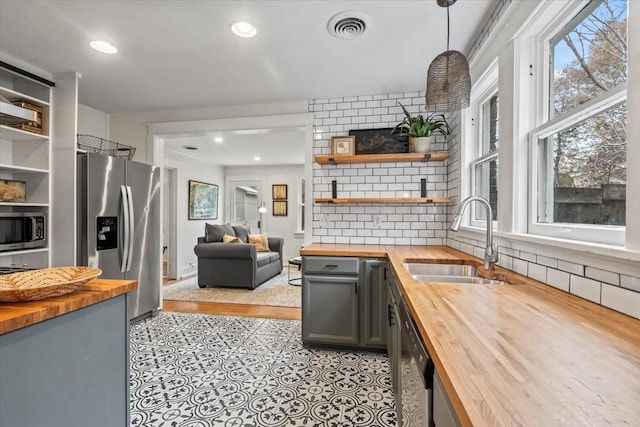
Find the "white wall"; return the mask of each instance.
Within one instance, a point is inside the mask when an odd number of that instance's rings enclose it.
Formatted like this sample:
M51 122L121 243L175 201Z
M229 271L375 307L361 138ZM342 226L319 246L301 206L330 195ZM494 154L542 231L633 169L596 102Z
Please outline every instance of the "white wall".
M86 134L108 139L109 139L109 115L104 112L82 104L78 104L78 134Z
M205 223L216 224L223 224L224 200L223 194L224 188L224 175L222 167L187 158L166 159L165 166L177 168L177 201L177 272L178 278L197 272L197 257L192 250L197 243L197 238L204 236ZM188 220L188 180L194 180L219 185L218 206L218 220Z
M153 123L186 121L242 117L284 114L307 113L307 100L294 102L258 104L236 106L153 111L147 112L123 112L110 114L110 139L116 142L136 147L135 161L148 163L152 163L151 155L147 149L147 125Z
M263 230L271 237L284 237L283 257L285 266L288 258L299 255L299 250L303 242L303 235L295 236L296 222L296 214L298 177L304 177L304 165L282 165L280 166L237 166L224 168L224 173L227 178L234 176L247 176L264 177L266 182L263 198L269 211L262 216L264 224ZM288 188L288 217L273 216L272 203L272 188L273 184L286 184Z

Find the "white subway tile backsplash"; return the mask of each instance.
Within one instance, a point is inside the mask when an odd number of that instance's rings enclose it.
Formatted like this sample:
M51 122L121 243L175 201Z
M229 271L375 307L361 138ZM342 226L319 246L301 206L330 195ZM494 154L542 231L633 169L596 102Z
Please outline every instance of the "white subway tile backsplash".
M528 264L527 262L523 260L518 258L514 258L513 261L512 265L513 269L516 273L521 274L527 276L527 272Z
M601 291L601 283L597 281L583 277L574 275L571 275L570 282L570 287L569 291L573 294L589 300L593 302L600 303Z
M547 279L547 268L542 265L530 262L529 261L528 268L528 276L536 280L546 283Z
M640 292L640 278L625 275L621 275L620 280L621 278L621 286L627 289L634 290L632 291Z
M585 275L590 278L611 284L616 285L620 284L620 274L587 266L585 270Z
M520 254L519 258L520 258L527 261L533 262L535 263L537 259L536 255L527 252L521 251Z
M584 276L584 266L570 262L565 261L561 260L558 260L558 269L566 271L575 275Z
M602 289L602 305L603 305L636 318L640 318L640 293L619 287L606 284L603 284Z
M566 292L569 292L570 274L566 272L551 268L547 269L547 283L552 286L562 290Z
M557 268L558 262L558 260L553 258L545 257L547 256L537 255L537 263L540 264L544 265L548 267Z

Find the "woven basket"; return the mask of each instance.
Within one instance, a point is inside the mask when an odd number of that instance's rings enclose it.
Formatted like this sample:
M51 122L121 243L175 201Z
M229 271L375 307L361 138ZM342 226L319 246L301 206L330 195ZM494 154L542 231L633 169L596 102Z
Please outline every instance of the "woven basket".
M72 292L81 287L88 281L99 276L102 272L100 269L91 267L58 267L21 272L10 274L0 276L0 302L18 302L38 300L63 295Z

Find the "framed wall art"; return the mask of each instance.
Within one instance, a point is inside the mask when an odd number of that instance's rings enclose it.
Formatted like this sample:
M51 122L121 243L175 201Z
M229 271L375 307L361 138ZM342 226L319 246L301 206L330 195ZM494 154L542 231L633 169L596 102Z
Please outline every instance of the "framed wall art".
M350 130L348 134L355 138L355 149L354 154L358 155L369 154L380 154L403 153L409 152L409 146L408 137L404 137L396 135L391 135L392 128L380 128L375 129Z
M288 202L286 201L273 201L273 216L287 216L288 214Z
M218 219L218 186L214 184L210 184L192 180L189 180L188 216L188 220L214 219Z
M335 156L344 155L355 155L355 136L336 136L331 138L331 155Z
M287 185L285 184L274 184L276 185L272 185L272 199L275 200L287 200Z

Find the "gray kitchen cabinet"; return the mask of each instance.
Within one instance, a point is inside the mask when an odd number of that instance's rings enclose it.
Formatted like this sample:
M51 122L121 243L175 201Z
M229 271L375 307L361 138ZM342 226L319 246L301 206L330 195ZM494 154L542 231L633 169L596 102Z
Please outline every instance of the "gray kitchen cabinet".
M436 371L434 375L433 394L433 420L435 427L460 427L461 425L457 417L454 409L452 405L440 378Z
M359 340L358 321L358 297L357 293L358 277L306 276L303 280L303 317L302 324L303 342L319 344L323 343L332 344L357 345Z
M386 345L386 320L387 300L385 286L385 275L386 261L382 259L374 259L351 257L304 256L302 268L303 275L302 286L302 333L303 343L315 345L332 345L376 349L384 349Z
M361 295L360 299L361 303L360 311L361 315L361 346L373 348L375 347L384 349L386 347L387 313L387 298L385 282L386 270L387 264L385 260L375 259L362 259L364 276Z
M349 346L356 346L359 342L359 267L358 258L332 257L303 257L302 304L302 336L304 344L333 344Z
M4 334L0 336L0 426L97 427L128 426L130 422L129 405L129 322L127 318L126 293L69 313Z

